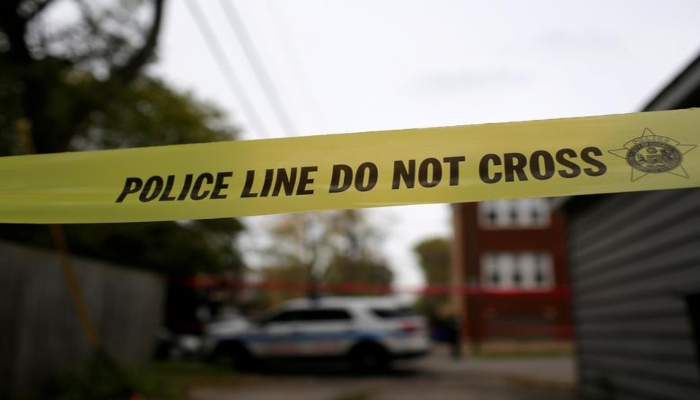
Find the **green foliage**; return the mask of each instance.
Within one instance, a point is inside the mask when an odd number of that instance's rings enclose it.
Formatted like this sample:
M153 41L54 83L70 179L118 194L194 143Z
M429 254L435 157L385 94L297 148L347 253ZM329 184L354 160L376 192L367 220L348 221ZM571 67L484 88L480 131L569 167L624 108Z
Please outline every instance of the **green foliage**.
M142 268L169 275L185 275L198 272L209 273L242 270L242 261L233 244L244 227L234 218L183 223L171 222L116 224L71 225L65 227L71 250L74 254L106 260L130 267ZM87 122L86 128L77 132L73 139L73 149L100 149L229 140L234 137L234 130L226 124L222 113L214 107L198 102L189 95L176 92L168 88L160 81L150 78L142 78L113 98L108 107L93 112ZM14 225L0 229L0 238L52 247L43 227Z
M69 240L74 252L88 256L106 259L127 266L143 268L168 275L189 275L194 273L240 272L242 262L234 244L236 236L242 227L236 219L226 219L217 221L230 227L218 232L207 231L207 222L193 221L186 224L173 222L68 226Z
M232 371L229 365L208 364L192 362L171 362L134 366L117 363L102 354L90 358L82 367L62 372L50 379L42 385L37 385L33 388L27 388L11 398L11 400L102 400L129 399L128 395L139 395L132 398L156 400L177 400L189 398L188 393L192 388L200 386L235 387L244 382L244 377Z
M436 237L424 240L414 247L414 252L418 255L420 265L424 273L427 284L433 284L442 285L450 283L451 264L451 242L445 238Z
M282 215L271 229L270 233L274 240L274 245L266 253L273 259L276 265L285 266L299 265L307 267L316 278L320 277L324 270L332 264L345 260L349 263L366 264L376 264L380 256L379 246L382 240L383 235L378 227L368 219L368 214L362 210L340 210L323 212L290 214Z
M13 132L13 125L20 117L32 124L36 148L39 153L60 152L69 149L73 138L90 129L90 119L94 113L102 112L140 77L155 53L162 23L164 0L115 0L102 2L39 0L6 0L0 3L0 89L0 118L1 154L17 154L20 150ZM58 2L63 6L61 15L52 14Z
M235 246L235 240L242 227L236 219L223 219L207 221L134 223L69 225L64 226L71 253L104 260L128 267L144 269L165 275L187 275L198 273L241 272L243 267L242 260ZM43 226L14 224L1 226L0 239L31 243L48 248L52 247L47 228ZM221 228L217 231L209 230L208 225L220 224Z
M448 239L439 237L425 239L414 247L414 252L418 255L420 265L424 274L427 285L448 285L451 280L451 243ZM422 313L426 315L432 320L443 320L448 316L441 310L447 307L449 300L447 295L430 295L419 298L416 304L416 308Z
M306 294L302 291L305 286L313 287L317 284L363 284L390 285L393 276L381 257L380 246L383 236L375 221L370 220L367 213L361 210L342 210L313 213L281 215L269 231L274 243L264 254L271 260L270 264L264 271L266 280L270 282L287 282L300 289L285 291L272 290L260 295L260 303L266 305L275 304L286 299Z
M220 110L143 73L144 69L154 57L162 19L164 0L114 0L102 2L64 1L63 6L72 11L60 18L51 19L54 0L7 0L0 3L0 156L24 153L20 147L15 125L20 120L29 122L36 149L39 153L136 147L232 140L236 133ZM232 218L213 221L78 225L64 227L72 253L172 275L202 272L240 271L243 265L233 243L244 227ZM0 227L0 238L48 247L52 246L44 226L6 225Z
M379 294L386 289L393 279L393 272L385 265L381 263L362 261L358 262L354 262L346 258L338 258L332 262L324 272L322 281L331 285L348 283L353 284L360 284L360 288L365 285L373 287L373 290L359 290L356 292L353 290L348 293L342 291L337 294L355 294L360 295L375 294Z
M265 268L261 271L263 283L268 286L261 290L257 290L252 301L252 307L257 311L265 311L288 299L302 297L308 294L306 288L310 282L309 271L308 267L297 265L292 266L274 266Z
M98 353L89 359L82 367L60 373L35 389L29 389L17 396L15 400L35 400L44 399L67 400L100 400L127 399L136 394L149 399L178 399L182 393L173 381L166 376L148 368L142 367L129 367L115 362L103 354Z
M52 127L47 130L35 125L32 130L35 141L41 146L44 141L43 136L55 131L70 131L70 139L59 146L52 147L52 151L69 150L94 150L222 141L233 140L236 135L235 129L228 123L223 112L213 105L200 101L188 93L173 90L160 80L152 77L140 77L127 87L106 90L110 101L105 101L104 84L88 74L82 72L80 78L72 78L70 88L54 89L55 100L50 103ZM0 93L0 105L8 105L0 108L0 155L22 153L17 144L17 135L13 125L22 115L15 102ZM82 103L98 104L105 103L95 108L84 118L77 118L74 107L82 107ZM0 78L0 90L3 85L4 78Z
M198 101L192 95L175 91L166 86L162 81L152 78L141 78L127 90L119 92L104 109L92 113L87 121L86 129L77 133L71 147L78 149L102 149L144 147L148 146L210 142L232 140L235 136L235 131L227 122L222 111L212 105Z
M233 370L228 362L219 364L212 362L205 363L201 362L177 362L173 362L157 363L152 365L149 370L167 380L175 383L179 392L183 393L193 386L215 386L220 387L237 386L246 381L245 377Z

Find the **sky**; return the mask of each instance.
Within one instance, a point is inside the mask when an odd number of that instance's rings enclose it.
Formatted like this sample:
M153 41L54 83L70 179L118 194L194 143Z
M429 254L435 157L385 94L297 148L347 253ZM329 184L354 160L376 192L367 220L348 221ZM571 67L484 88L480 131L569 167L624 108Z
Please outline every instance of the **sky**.
M171 0L168 4L159 57L151 71L176 87L213 103L229 113L232 122L241 129L241 140L526 120L622 113L638 111L700 52L700 2L675 0L659 1L574 1L326 0ZM425 238L451 235L451 216L448 204L373 208L368 211L386 231L385 254L399 286L411 286L423 282L412 247ZM248 261L255 265L254 250L264 242L264 229L275 216L243 218L250 231L241 243L248 251ZM232 9L238 17L237 33L228 17ZM225 57L223 69L215 57ZM206 38L209 31L215 42Z

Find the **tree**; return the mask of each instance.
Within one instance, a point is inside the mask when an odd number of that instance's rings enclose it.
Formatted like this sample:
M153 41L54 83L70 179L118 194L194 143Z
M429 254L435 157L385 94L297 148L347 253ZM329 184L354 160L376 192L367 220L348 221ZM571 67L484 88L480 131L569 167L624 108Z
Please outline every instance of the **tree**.
M86 121L85 129L75 136L72 142L72 148L81 150L144 147L150 146L223 141L233 140L236 136L236 131L228 122L223 112L214 105L201 101L189 93L176 91L170 88L161 80L145 76L137 79L128 89L120 92L102 109L94 111Z
M361 261L353 261L347 258L339 257L334 260L324 272L322 279L323 282L328 284L331 292L338 294L356 295L371 294L386 294L389 290L389 286L393 279L393 273L383 262L365 260Z
M414 248L414 252L418 255L420 265L425 275L426 281L429 285L446 285L450 283L451 260L451 242L447 239L439 237L426 239L417 244Z
M190 94L172 90L161 81L145 75L142 71L155 56L164 10L164 0L115 0L108 2L89 2L85 0L6 0L0 3L0 155L22 154L14 127L19 120L29 122L37 152L42 153L230 140L235 139L235 131L217 108L196 99ZM116 224L73 225L64 227L72 253L97 258L171 275L201 272L241 271L242 261L235 247L235 239L244 227L234 219L204 221ZM2 225L0 229L0 238L50 247L51 243L46 228L29 225ZM61 13L63 23L54 16Z
M152 59L158 42L164 9L164 0L119 0L105 6L103 2L40 0L6 0L0 3L0 89L0 102L3 106L0 128L5 154L20 153L13 130L13 123L21 118L31 122L37 152L42 153L67 151L75 136L85 135L90 127L89 121L94 113L106 110L112 101L141 76L144 68ZM65 3L75 16L64 25L47 23L47 13L58 3ZM145 22L141 15L147 15Z
M450 275L451 267L451 242L447 239L439 237L423 240L414 247L414 251L418 256L420 265L423 271L427 285L439 285L444 286L449 284L451 279ZM421 297L417 303L417 307L433 321L443 319L447 316L439 315L441 310L447 306L449 299L447 294L429 294Z
M267 310L289 298L298 298L307 294L307 287L308 281L307 276L308 270L302 266L273 266L261 270L261 274L260 287L256 288L253 302L255 307L258 311Z
M64 225L72 253L106 260L127 266L146 269L169 275L185 275L198 272L213 273L226 271L240 273L243 265L235 245L236 239L243 227L236 219L223 219L181 222L162 222L115 224ZM109 107L93 113L88 120L89 124L84 134L75 138L76 148L97 149L226 140L233 139L235 131L225 121L221 112L212 106L198 101L188 94L175 92L156 79L144 77L136 81L129 90L114 98ZM51 243L47 230L43 227L21 225L4 225L0 230L0 238L50 247Z
M382 235L379 229L367 218L367 214L361 210L343 210L301 214L287 214L282 216L270 230L274 243L267 252L277 266L305 271L305 277L310 286L323 283L334 284L346 283L387 285L391 282L392 274L383 261L380 250Z

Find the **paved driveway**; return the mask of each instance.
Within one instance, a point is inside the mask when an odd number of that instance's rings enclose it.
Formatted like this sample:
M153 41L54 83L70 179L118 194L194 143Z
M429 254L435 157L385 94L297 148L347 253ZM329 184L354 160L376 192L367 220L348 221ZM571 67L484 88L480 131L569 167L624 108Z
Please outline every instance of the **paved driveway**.
M314 367L310 369L276 369L272 372L248 377L245 384L235 388L200 387L193 390L190 394L192 400L212 400L235 399L254 400L273 399L296 400L393 400L432 399L449 400L453 399L520 400L574 399L574 362L569 358L503 359L475 359L467 358L455 361L443 354L434 354L428 358L380 376L356 377L341 370Z

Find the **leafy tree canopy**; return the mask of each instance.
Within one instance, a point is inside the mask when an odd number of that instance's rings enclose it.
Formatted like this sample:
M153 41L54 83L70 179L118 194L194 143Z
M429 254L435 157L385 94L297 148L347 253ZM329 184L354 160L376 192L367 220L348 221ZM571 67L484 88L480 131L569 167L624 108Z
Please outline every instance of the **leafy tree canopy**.
M383 236L375 221L370 220L367 213L361 210L343 210L301 214L287 214L280 217L270 230L274 245L267 250L267 255L272 259L271 264L286 271L293 271L298 274L312 287L317 283L326 283L331 285L347 283L358 284L387 285L391 283L393 276L391 271L386 265L380 251L380 246Z
M29 122L36 150L40 153L134 147L229 140L235 139L235 131L216 107L200 101L189 94L171 89L163 81L144 75L144 69L154 59L164 12L164 0L118 0L95 2L84 0L4 0L0 5L0 155L22 154L15 125L19 121ZM103 259L128 266L144 268L167 274L188 274L198 272L241 271L242 263L235 246L235 239L244 226L234 219L203 221L117 224L73 225L64 226L72 253ZM27 225L0 225L0 238L51 247L46 227Z
M451 243L448 239L440 237L436 237L423 240L414 247L414 251L418 256L420 265L425 275L426 283L442 285L450 283L451 263Z
M451 279L451 243L448 239L440 237L434 237L422 241L414 247L414 252L418 255L420 265L425 277L426 284L431 285L446 285L450 283ZM432 319L439 319L445 317L440 315L443 308L449 304L449 296L445 295L427 295L420 298L417 302L416 307L422 312L427 315Z
M387 291L393 279L393 272L384 263L365 261L354 262L346 258L336 258L324 272L322 281L331 285L338 285L338 294L355 295L381 294ZM343 284L349 284L351 285L344 289Z

